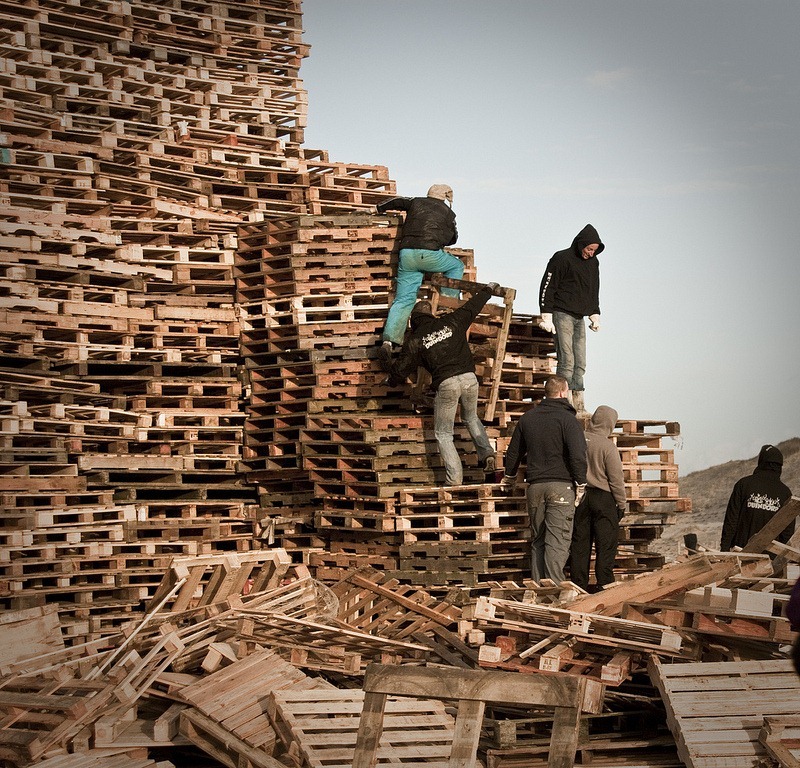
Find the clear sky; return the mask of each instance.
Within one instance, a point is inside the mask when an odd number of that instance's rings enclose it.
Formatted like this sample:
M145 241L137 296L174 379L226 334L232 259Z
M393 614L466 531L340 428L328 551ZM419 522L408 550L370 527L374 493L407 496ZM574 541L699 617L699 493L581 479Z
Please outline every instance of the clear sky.
M587 339L586 405L613 405L623 418L679 421L683 435L675 453L682 474L730 460L754 457L762 444L800 435L800 238L797 234L800 204L800 1L788 0L303 0L305 40L312 48L300 71L310 100L305 146L329 150L331 160L387 166L401 196L424 195L432 182L452 185L461 247L474 248L479 279L516 288L518 312L538 315L538 288L547 260L589 222L597 228L607 248L600 257L602 329Z

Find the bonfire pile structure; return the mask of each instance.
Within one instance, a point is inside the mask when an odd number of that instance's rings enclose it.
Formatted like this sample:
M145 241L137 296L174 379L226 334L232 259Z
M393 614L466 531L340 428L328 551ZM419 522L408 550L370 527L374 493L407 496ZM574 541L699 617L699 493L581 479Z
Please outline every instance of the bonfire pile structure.
M797 541L778 546L770 529L744 553L694 552L669 565L648 547L691 502L680 497L673 445L680 427L673 421L622 419L613 434L623 460L630 511L623 520L615 587L589 596L571 584L529 580L529 536L523 489L507 492L479 469L466 429L456 430L467 484L447 489L436 449L426 375L405 387L389 389L375 353L392 295L401 217L375 215L375 203L398 192L386 168L329 161L327 152L303 147L307 99L298 71L306 54L298 0L140 2L34 0L0 6L0 428L0 760L11 766L348 766L369 757L360 714L380 699L385 667L404 669L429 696L389 698L383 717L378 764L447 765L449 752L498 768L579 763L609 766L791 765L800 702L785 650L792 639L783 610L800 561ZM481 414L501 458L518 417L535 403L554 368L552 337L513 308L515 289L500 288L470 330L481 385ZM472 705L474 739L421 671L433 670L445 693L474 679L502 680L508 699ZM456 249L464 264L463 299L491 280L470 249ZM442 309L457 306L434 275L419 291Z

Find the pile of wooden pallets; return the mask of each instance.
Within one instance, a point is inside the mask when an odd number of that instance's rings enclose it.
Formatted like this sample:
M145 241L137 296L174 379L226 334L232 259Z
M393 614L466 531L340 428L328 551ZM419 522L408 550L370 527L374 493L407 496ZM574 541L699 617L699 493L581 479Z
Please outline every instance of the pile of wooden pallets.
M0 183L0 361L3 512L0 525L0 598L9 609L58 604L73 640L113 633L152 596L170 559L280 545L330 579L362 563L443 591L462 579L477 588L490 581L524 577L525 526L522 497L486 487L465 429L456 429L468 480L460 502L483 511L468 524L445 509L450 533L427 533L399 492L412 490L432 511L442 477L424 374L408 387L389 389L374 356L393 291L400 217L371 215L377 202L396 193L386 167L333 162L325 151L302 147L308 105L298 68L309 47L302 42L300 6L295 0L199 2L60 4L36 1L0 7L0 158L5 172ZM542 396L544 379L554 370L553 338L539 329L534 316L513 313L513 289L503 289L470 330L481 383L480 406L491 439L502 456L517 419ZM686 508L676 491L674 460L645 422L622 422L632 513L624 522L617 572L626 576L661 564L647 548L668 518L660 510ZM439 294L444 281L433 279L420 292L445 310L458 303ZM478 275L471 250L451 249L465 262L465 296ZM492 510L503 507L500 531Z
M756 550L773 547L769 531L743 553L701 553L588 596L570 584L494 583L487 596L454 587L442 598L369 567L348 570L328 589L282 551L188 558L173 563L143 617L126 631L66 648L53 611L28 611L2 619L11 641L0 653L0 756L21 768L46 757L72 768L70 752L101 768L106 758L179 760L197 748L218 766L359 765L377 748L380 764L445 765L450 754L498 768L565 766L589 762L606 768L704 766L793 765L800 701L792 693L797 678L786 657L789 624L782 612L798 571L795 540L773 560ZM673 623L673 612L709 613L712 603L716 614L731 613L726 631L709 632L706 623ZM781 512L783 522L798 513L800 500L794 498ZM458 702L457 717L446 702ZM760 637L752 627L768 625Z
M329 163L325 154L301 149L307 99L299 77L299 65L308 48L301 40L300 4L292 0L249 3L190 3L174 0L155 7L140 3L3 5L0 71L0 157L5 171L0 186L0 379L2 383L2 538L0 595L6 608L58 604L69 635L76 640L114 632L153 593L172 557L221 551L246 551L258 545L251 513L259 497L240 472L245 414L242 404L240 328L232 278L237 226L248 218L305 213L313 185L347 188L346 176L372 178L356 207L373 203L394 190L385 170Z

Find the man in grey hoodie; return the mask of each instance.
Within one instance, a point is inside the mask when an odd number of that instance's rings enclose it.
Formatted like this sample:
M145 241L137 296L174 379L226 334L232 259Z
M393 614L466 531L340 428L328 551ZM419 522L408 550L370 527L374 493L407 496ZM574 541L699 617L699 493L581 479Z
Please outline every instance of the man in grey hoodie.
M595 574L598 589L614 582L613 567L617 551L620 521L626 510L627 502L621 458L615 443L610 436L617 422L618 414L612 407L601 405L595 411L585 433L587 448L587 486L585 495L576 510L573 528L570 565L571 581L588 591L591 553L593 543L596 551Z

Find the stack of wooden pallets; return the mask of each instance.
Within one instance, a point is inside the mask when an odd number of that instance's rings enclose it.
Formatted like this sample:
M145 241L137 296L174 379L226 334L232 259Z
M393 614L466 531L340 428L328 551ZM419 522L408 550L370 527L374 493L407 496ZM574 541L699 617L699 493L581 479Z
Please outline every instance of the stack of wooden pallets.
M521 498L477 485L462 490L464 504L502 506L507 517L498 532L491 516L465 526L450 516L450 534L425 536L399 491L436 489L442 478L424 376L407 388L388 389L374 354L392 294L400 217L370 215L376 203L397 191L385 167L331 161L326 151L302 147L308 102L298 71L309 47L302 42L300 6L295 0L147 3L49 4L1 7L0 152L5 173L0 181L0 346L3 502L0 595L9 608L58 603L73 638L114 632L154 591L171 558L279 544L333 576L352 564L367 564L444 590L461 574L475 584L522 575L526 529ZM481 385L481 408L491 438L502 456L517 418L543 395L543 380L553 371L553 339L536 327L536 317L513 313L513 291L505 289L471 330ZM623 429L633 515L625 521L618 571L628 575L659 564L646 549L666 519L660 510L685 506L677 494L673 456L650 435L650 422L624 422ZM456 430L469 482L483 483L466 430ZM478 277L472 251L452 249L465 262L468 282ZM428 283L421 292L447 309L456 305Z
M279 216L306 211L308 186L352 171L312 151L308 167L301 147L307 100L297 73L308 48L301 40L299 3L286 0L258 4L173 2L158 5L120 3L3 5L0 77L0 152L3 161L0 275L0 368L2 372L2 598L8 608L58 603L71 638L111 633L153 592L172 557L252 548L257 493L240 472L245 417L240 370L240 329L232 280L237 227L249 216ZM375 193L388 186L385 170L373 170Z

